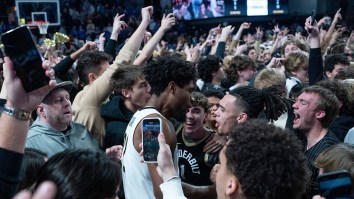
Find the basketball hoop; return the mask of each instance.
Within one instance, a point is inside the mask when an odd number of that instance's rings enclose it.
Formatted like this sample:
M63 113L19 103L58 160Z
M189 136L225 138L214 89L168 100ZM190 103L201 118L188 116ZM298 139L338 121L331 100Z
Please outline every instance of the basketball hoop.
M40 34L44 35L42 34L47 34L47 31L49 24L48 22L44 22L40 21L42 22L36 22L34 23L38 26Z

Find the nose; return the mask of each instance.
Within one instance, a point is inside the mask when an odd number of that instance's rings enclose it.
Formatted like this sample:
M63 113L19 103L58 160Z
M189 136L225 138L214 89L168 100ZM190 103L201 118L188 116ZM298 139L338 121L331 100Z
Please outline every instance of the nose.
M186 113L186 118L192 118L192 116L191 111L187 110Z
M292 107L295 109L299 108L298 107L298 101L296 101L293 105Z

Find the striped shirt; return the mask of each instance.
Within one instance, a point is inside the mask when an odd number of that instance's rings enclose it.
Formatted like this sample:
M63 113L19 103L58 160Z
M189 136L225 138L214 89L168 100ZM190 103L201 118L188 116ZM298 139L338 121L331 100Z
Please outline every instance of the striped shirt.
M311 198L315 195L319 195L318 189L317 178L319 174L319 169L315 167L314 162L318 155L323 151L333 145L334 145L341 142L340 141L335 135L335 134L330 131L328 131L324 137L313 146L310 148L306 150L307 142L307 140L303 140L303 145L305 149L305 154L307 158L307 163L310 173L310 177L309 181L307 185L307 198Z

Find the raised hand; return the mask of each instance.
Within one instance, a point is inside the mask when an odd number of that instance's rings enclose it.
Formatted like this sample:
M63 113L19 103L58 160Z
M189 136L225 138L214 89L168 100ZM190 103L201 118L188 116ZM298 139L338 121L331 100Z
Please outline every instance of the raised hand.
M245 22L241 24L240 28L245 29L249 29L251 25L251 23L250 23Z
M313 27L311 24L311 20L312 21L311 17L308 17L305 22L305 28L309 33L310 37L318 37L319 35L319 30L317 26L317 22L316 21L313 23ZM309 31L310 30L312 31Z
M263 36L263 31L261 27L259 26L257 27L256 28L256 38L257 40L261 40Z
M161 26L162 30L166 32L167 31L170 29L171 29L171 27L175 25L175 18L173 14L171 13L170 12L167 16L164 14L161 22Z
M126 15L122 14L122 15L117 14L114 19L113 25L112 34L118 34L123 31L127 28L127 24L123 21L120 20Z
M142 20L145 21L146 21L150 22L152 14L153 14L153 7L151 6L146 7L142 8L141 12L142 16Z
M341 12L340 14L341 8L339 8L336 13L333 20L333 23L337 23L338 21L338 20L342 19Z
M85 43L82 48L85 50L92 50L96 49L97 43L95 42L89 41Z

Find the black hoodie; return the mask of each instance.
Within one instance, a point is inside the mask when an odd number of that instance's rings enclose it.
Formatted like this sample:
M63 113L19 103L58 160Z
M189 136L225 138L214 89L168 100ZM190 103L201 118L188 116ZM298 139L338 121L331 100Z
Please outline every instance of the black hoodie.
M109 102L103 105L102 104L101 110L100 112L102 117L105 121L106 133L104 140L104 144L103 145L104 149L108 148L115 145L123 145L124 143L125 131L129 122L132 117L134 113L127 108L124 104L124 99L120 96L114 96Z

